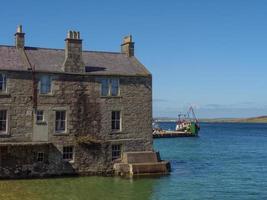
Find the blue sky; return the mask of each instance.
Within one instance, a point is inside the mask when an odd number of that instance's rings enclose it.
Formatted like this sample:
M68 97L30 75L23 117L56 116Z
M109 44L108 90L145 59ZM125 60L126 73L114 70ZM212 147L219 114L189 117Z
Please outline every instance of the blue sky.
M64 39L68 29L79 30L84 41L84 49L90 50L119 51L122 37L128 34L132 34L136 43L136 55L147 67L153 73L153 116L174 117L181 111L185 111L189 105L194 105L198 117L246 117L262 115L267 115L267 5L267 0L169 0L164 1L100 0L93 1L71 0L48 0L44 1L24 0L25 1L15 0L1 2L0 23L0 44L14 44L13 35L18 24L22 24L26 33L26 44L30 46L36 46L56 48L64 48Z

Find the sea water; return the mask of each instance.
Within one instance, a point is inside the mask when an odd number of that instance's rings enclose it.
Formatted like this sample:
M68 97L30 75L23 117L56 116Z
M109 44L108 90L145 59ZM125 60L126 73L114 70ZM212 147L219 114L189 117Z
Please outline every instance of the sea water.
M202 123L199 137L193 138L166 138L154 140L154 148L160 152L162 159L169 160L172 166L172 171L170 175L160 177L128 179L108 177L92 177L70 178L44 179L0 181L0 200L7 200L11 199L28 200L48 199L59 200L78 200L82 199L95 200L118 200L122 199L139 200L152 200L207 199L223 200L238 199L238 200L267 199L267 124L209 123ZM175 123L161 123L160 126L166 129L174 129Z

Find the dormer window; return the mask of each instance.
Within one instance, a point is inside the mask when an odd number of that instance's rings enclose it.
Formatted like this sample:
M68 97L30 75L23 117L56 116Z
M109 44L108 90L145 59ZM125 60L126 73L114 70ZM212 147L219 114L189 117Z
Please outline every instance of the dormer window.
M7 89L6 86L6 75L4 74L0 74L0 92L4 93L4 91L5 93Z
M50 94L52 92L51 83L52 81L51 76L47 75L42 75L39 80L39 93L42 94Z
M101 96L119 96L120 91L119 90L120 88L119 79L115 79L116 78L112 79L102 79L101 82Z

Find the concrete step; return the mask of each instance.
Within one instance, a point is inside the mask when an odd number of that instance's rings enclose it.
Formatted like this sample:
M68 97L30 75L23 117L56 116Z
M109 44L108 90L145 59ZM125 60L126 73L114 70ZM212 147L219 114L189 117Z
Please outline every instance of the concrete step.
M115 174L123 176L131 175L130 176L149 174L149 175L158 174L167 174L170 170L170 163L166 161L161 161L159 154L155 152L151 151L145 151L141 152L124 152L123 155L122 161L119 163L115 163L113 167L114 167Z
M125 152L123 153L123 157L122 162L125 163L131 164L132 163L149 163L158 162L160 158L159 157L158 153L151 151L144 151L140 152Z
M165 161L161 161L163 162L151 163L136 163L130 164L130 173L132 176L137 175L142 175L163 174L167 174L170 170L170 166L169 162Z

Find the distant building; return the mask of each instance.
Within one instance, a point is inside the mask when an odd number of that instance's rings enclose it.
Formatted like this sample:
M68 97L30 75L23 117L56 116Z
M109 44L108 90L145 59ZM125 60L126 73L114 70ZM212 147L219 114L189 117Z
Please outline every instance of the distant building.
M125 37L119 53L91 51L83 51L79 32L69 31L65 43L65 49L56 49L29 47L24 45L25 40L21 25L15 34L15 46L0 46L0 178L42 176L72 174L102 174L113 173L113 164L122 160L122 152L129 152L152 151L152 78L150 72L134 57L134 43L131 36Z

